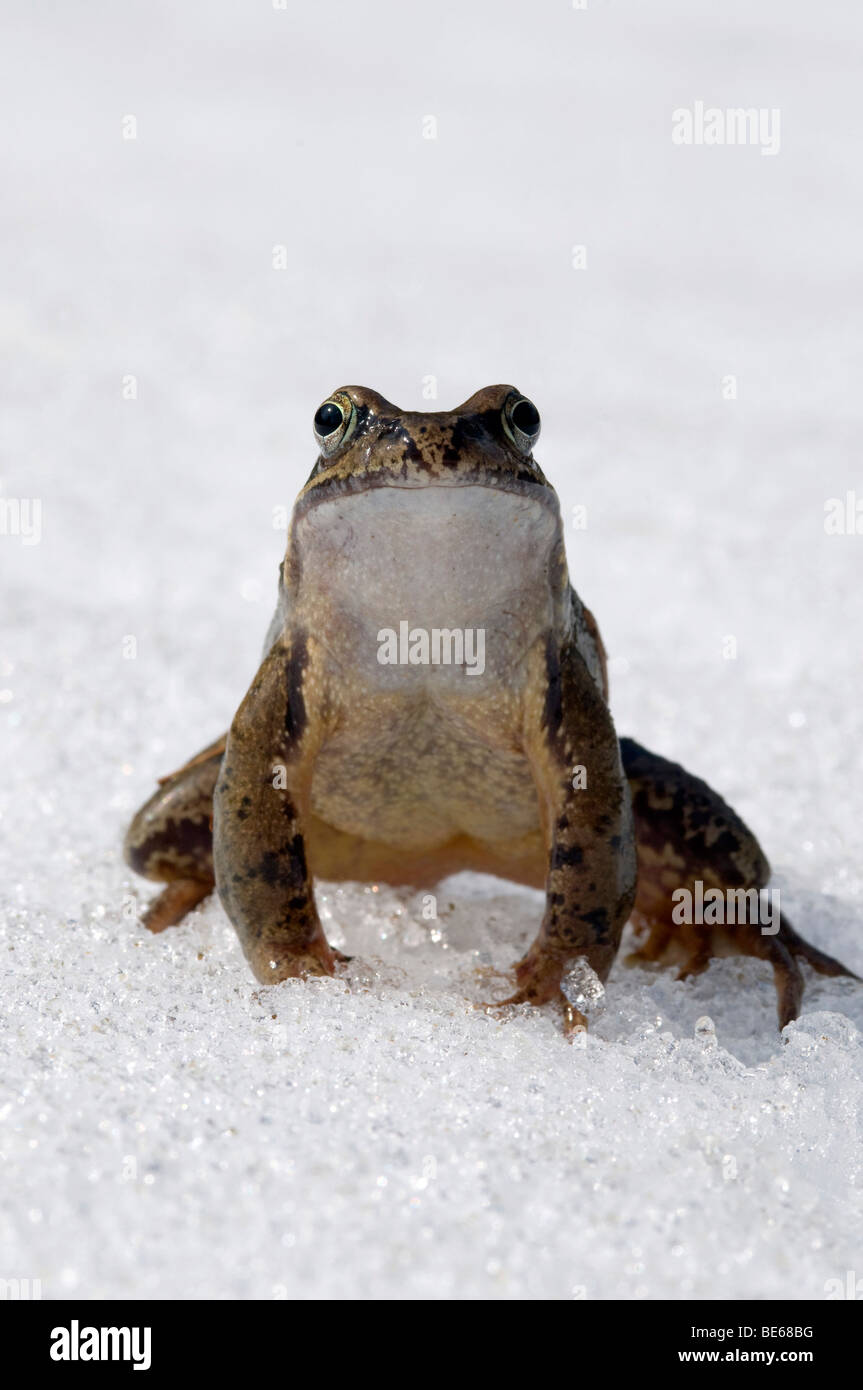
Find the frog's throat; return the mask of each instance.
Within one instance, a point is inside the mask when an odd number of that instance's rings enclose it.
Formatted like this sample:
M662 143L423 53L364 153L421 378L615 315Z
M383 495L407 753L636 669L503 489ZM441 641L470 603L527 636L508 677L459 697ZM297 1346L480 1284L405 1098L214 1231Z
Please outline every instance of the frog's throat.
M294 579L290 605L295 618L323 641L342 664L380 680L394 681L396 674L381 669L379 633L422 630L429 633L458 630L473 642L483 633L486 677L501 679L508 666L520 661L540 635L552 628L567 585L559 509L547 503L545 496L497 487L463 486L426 488L378 487L332 499L329 506L312 508L293 523L289 569Z

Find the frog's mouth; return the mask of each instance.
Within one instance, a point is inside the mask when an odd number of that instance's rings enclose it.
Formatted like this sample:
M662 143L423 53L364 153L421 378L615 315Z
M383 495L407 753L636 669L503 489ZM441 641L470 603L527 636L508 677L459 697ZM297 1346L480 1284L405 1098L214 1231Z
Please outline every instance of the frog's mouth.
M491 468L486 464L470 469L460 467L458 471L444 471L413 465L395 473L390 466L373 468L360 472L332 473L317 479L301 493L294 510L294 520L298 520L308 512L341 499L375 493L394 491L413 494L472 489L482 493L494 493L530 499L559 515L559 504L556 492L535 466L525 462L518 470L511 467Z

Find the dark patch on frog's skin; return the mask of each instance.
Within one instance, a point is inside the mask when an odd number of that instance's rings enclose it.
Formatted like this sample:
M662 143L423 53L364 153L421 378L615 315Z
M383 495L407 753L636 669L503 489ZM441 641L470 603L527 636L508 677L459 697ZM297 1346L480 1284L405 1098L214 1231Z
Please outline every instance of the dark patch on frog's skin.
M229 739L221 738L166 780L133 819L124 844L127 861L136 871L167 885L144 918L152 931L176 923L218 882L219 892L257 979L272 984L292 975L331 974L342 957L327 944L316 910L313 876L427 886L464 867L489 872L547 890L541 932L516 969L517 989L509 1002L559 1002L568 1027L584 1022L560 992L566 969L581 956L606 980L629 912L644 937L636 954L640 960L683 962L682 977L704 970L717 950L760 956L774 966L780 1026L798 1015L803 987L799 958L826 975L852 973L800 937L782 915L776 935L762 935L756 927L677 926L671 915L672 895L679 887L761 888L770 869L754 835L715 791L683 769L624 738L618 744L609 712L605 653L595 619L569 585L557 497L530 453L520 451L503 426L503 410L519 393L511 386L485 387L453 412L404 412L367 387L341 388L353 408L353 426L342 445L317 461L295 507L262 665L233 721ZM384 698L343 668L335 678L318 633L315 584L303 587L302 521L312 509L380 488L423 489L436 486L486 488L522 499L512 516L537 516L536 502L549 523L527 534L551 535L537 612L554 614L534 646L517 655L518 681L499 676L497 694L510 722L495 730L474 713L487 747L489 778L483 793L509 807L515 794L537 820L537 829L499 846L481 834L405 851L369 835L322 822L310 794L319 759L336 729L343 741L352 716L364 700ZM366 821L383 785L398 797L406 779L386 739L370 772L357 772L355 747L327 776L354 778ZM473 771L476 762L458 735L470 726L471 706L460 706L455 720L432 731L450 734L449 757ZM285 764L288 786L278 789L271 774L275 762ZM586 786L572 788L574 766L586 767ZM531 776L511 770L514 747ZM402 713L396 694L389 709L394 725ZM449 765L441 796L452 797ZM315 525L326 530L328 512Z
M467 449L478 445L482 446L486 440L493 438L500 427L500 409L491 409L472 415L459 415L450 427L449 441L445 446L441 455L442 462L447 465L458 466L462 460ZM528 480L533 480L533 474L525 473Z
M556 868L571 866L579 866L583 860L583 850L577 845L568 847L559 843L552 852L551 867ZM559 829L564 821L563 829L567 829L568 823L567 818L563 817L557 822Z
M305 729L307 720L303 689L303 675L308 663L308 648L306 632L298 632L292 644L290 655L286 663L285 674L285 685L287 692L287 704L285 718L285 732L289 741L293 742L301 738Z
M194 879L211 886L213 881L212 850L212 796L222 759L225 739L221 739L171 777L166 778L135 816L125 837L124 852L127 863L139 874L163 881L185 878Z
M408 463L423 464L423 454L404 423L399 420L381 417L376 420L379 441L385 439L394 442L401 442L403 448L401 456L402 461L406 466ZM368 417L368 412L365 412L365 421Z
M212 831L208 814L198 820L185 816L157 821L145 837L129 845L126 862L139 874L148 875L156 863L163 864L170 862L186 863L190 874L199 873L205 882L211 877L212 849Z
M211 891L214 883L212 844L212 805L213 791L222 761L226 741L222 738L205 750L176 773L162 780L161 785L138 812L129 827L124 844L125 861L139 874L169 885L144 914L144 923L151 931L158 932L178 921Z
M770 879L770 866L751 831L727 803L704 782L686 771L682 766L649 752L630 738L620 738L622 762L630 785L640 847L660 853L670 844L679 855L682 851L694 870L709 862L713 873L728 887L763 887Z
M543 726L551 739L557 740L562 719L561 681L559 648L552 634L549 634L546 650L546 691L543 718Z
M256 868L249 871L248 878L255 878L259 876L269 887L289 888L293 890L302 889L307 880L307 868L302 837L298 833L273 851L268 851L263 854ZM307 901L305 893L292 900L294 905L300 902L305 905Z
M759 890L769 883L770 866L757 840L739 816L713 789L680 766L647 750L630 738L620 739L621 755L632 795L639 863L639 888L634 919L644 935L634 958L646 961L682 960L681 979L703 972L714 954L731 950L765 959L774 967L780 1028L798 1016L804 984L798 961L803 959L820 974L856 976L832 957L810 944L795 931L783 913L779 914L779 932L763 935L757 922L726 924L722 927L700 924L674 926L671 917L674 891L683 887L693 894L698 880L705 888Z

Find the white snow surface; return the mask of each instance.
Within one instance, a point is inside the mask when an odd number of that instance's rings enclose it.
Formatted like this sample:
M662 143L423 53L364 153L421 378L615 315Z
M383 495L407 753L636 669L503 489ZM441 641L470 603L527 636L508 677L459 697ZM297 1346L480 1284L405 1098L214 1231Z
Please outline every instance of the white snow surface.
M45 1298L822 1298L828 1280L863 1274L861 986L808 975L803 1017L779 1037L769 967L727 958L692 982L618 962L584 1047L567 1045L547 1011L483 1012L539 923L542 896L474 876L442 885L437 922L424 919L421 899L383 886L320 887L327 933L356 958L341 979L257 988L220 904L212 898L180 928L152 938L134 920L153 888L125 869L119 847L129 816L164 774L225 728L256 668L284 542L273 509L289 506L315 459L310 417L335 385L359 381L416 410L429 375L448 409L488 382L513 381L537 402L545 425L537 456L561 495L573 584L597 615L609 650L616 726L710 780L760 834L791 920L812 940L861 972L863 536L825 534L824 502L862 487L859 101L863 16L857 4L787 0L541 2L248 4L247 0L4 6L0 363L3 498L41 501L41 539L2 534L0 1278L40 1278ZM670 113L693 103L781 109L781 151L673 145Z

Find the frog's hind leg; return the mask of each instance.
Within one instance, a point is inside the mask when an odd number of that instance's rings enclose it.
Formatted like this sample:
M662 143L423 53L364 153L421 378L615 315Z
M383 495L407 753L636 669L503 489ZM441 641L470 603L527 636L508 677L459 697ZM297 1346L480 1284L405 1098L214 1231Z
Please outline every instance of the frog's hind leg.
M161 779L158 789L135 815L124 839L124 856L130 867L143 876L167 885L149 906L141 920L150 931L159 932L178 923L213 890L212 815L213 793L225 748L224 735L175 772Z
M768 961L773 966L780 1029L798 1016L804 988L800 959L822 974L857 977L842 964L803 939L778 909L777 894L760 894L770 879L770 866L754 834L714 790L680 766L646 750L629 738L620 739L621 757L632 795L638 854L638 887L633 919L640 940L631 959L680 964L680 979L702 973L716 955L750 954Z

